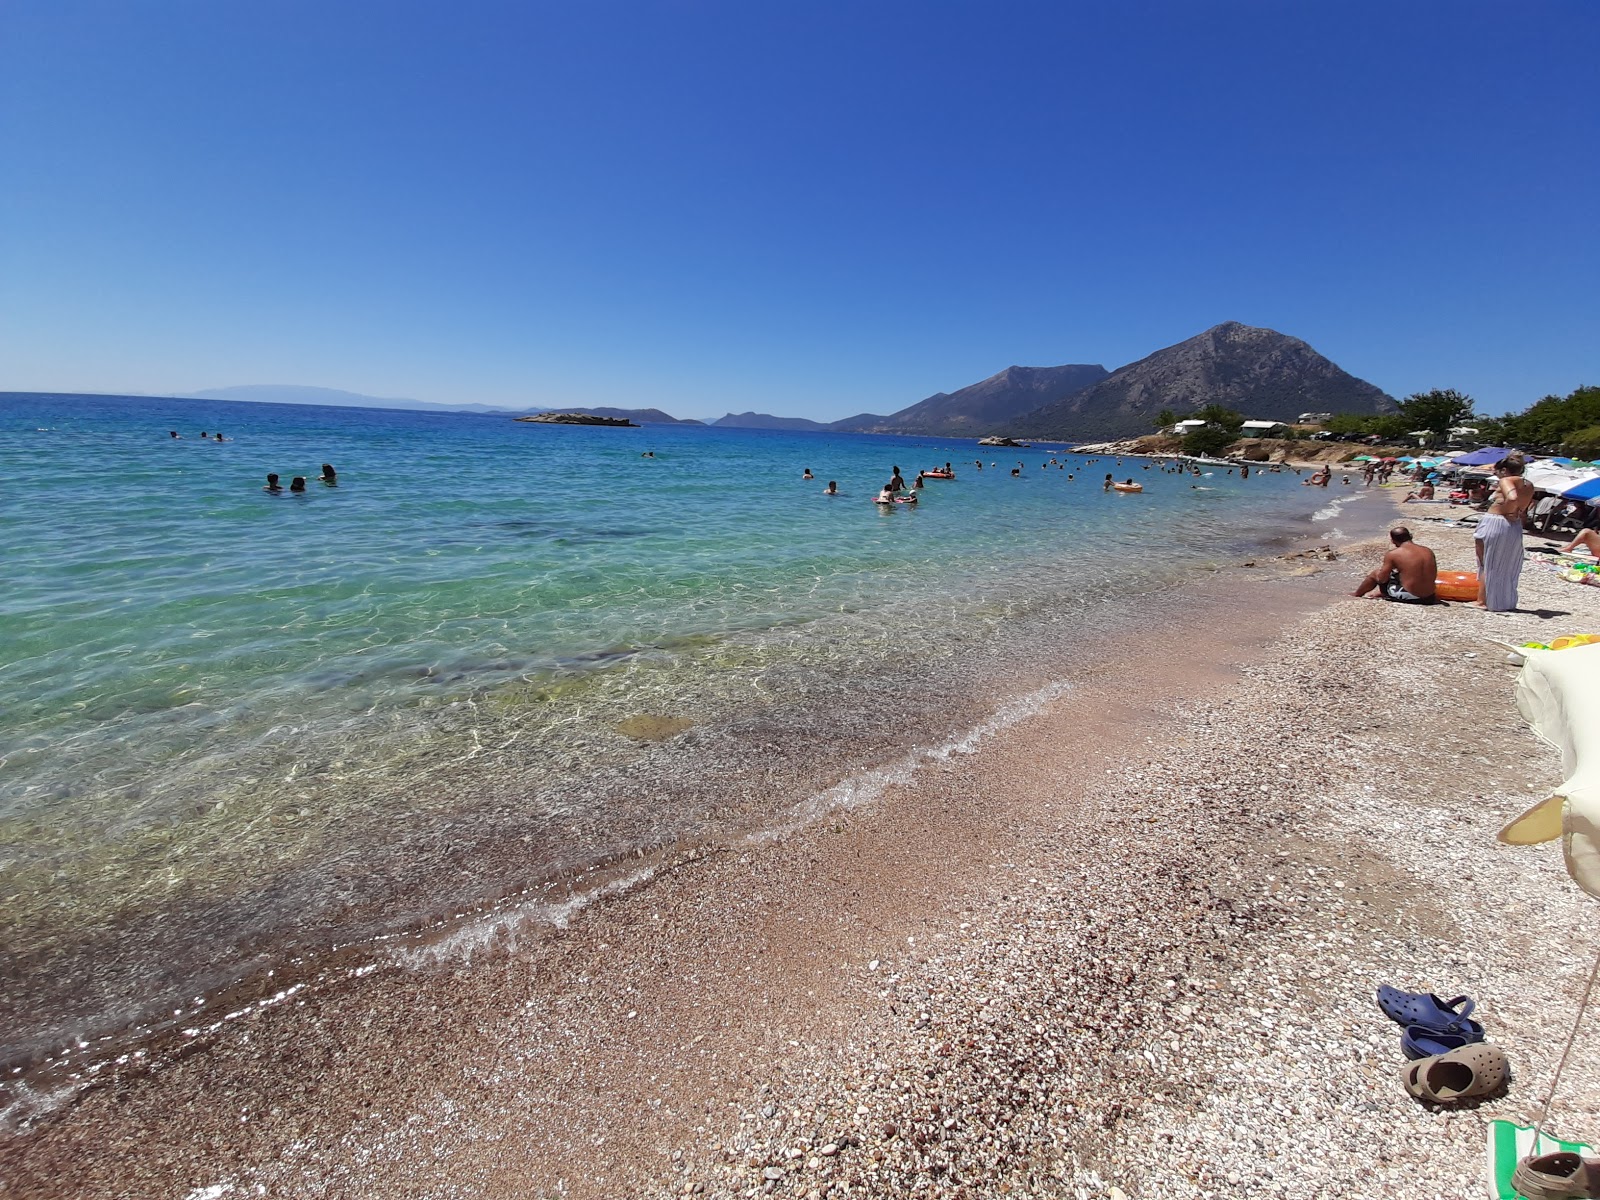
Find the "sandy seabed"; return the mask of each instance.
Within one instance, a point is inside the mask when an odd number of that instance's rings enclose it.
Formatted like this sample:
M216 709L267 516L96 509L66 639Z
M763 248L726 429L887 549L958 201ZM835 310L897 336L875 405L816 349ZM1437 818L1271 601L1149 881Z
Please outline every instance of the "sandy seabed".
M0 1146L0 1196L97 1198L669 1196L1456 1197L1483 1196L1485 1127L1495 1116L1526 1120L1540 1109L1600 935L1600 907L1567 879L1556 847L1500 847L1493 831L1559 781L1558 762L1515 714L1505 642L1600 630L1600 589L1573 585L1529 562L1519 613L1400 606L1345 597L1382 547L1347 546L1338 562L1265 560L1224 570L1165 626L1106 643L1043 711L921 771L872 802L783 835L687 852L622 899L578 911L564 929L514 928L479 952L306 993L137 1068L123 1068ZM1506 1095L1459 1111L1429 1111L1401 1090L1399 1032L1371 1001L1381 983L1479 998L1479 1015L1514 1067ZM1553 1133L1600 1143L1600 1016L1590 1014L1550 1111ZM1445 569L1471 569L1470 532L1406 514Z

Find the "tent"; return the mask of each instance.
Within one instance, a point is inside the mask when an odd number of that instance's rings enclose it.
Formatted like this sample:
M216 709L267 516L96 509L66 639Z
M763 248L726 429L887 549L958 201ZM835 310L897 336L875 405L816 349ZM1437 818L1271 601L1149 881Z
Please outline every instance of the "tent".
M1453 457L1450 462L1459 466L1491 465L1498 462L1512 452L1508 448L1486 447L1481 449Z

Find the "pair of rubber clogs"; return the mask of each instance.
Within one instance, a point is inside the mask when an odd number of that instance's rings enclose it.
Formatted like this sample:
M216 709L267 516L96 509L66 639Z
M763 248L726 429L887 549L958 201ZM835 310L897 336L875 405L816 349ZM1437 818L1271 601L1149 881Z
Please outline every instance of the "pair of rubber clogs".
M1470 1017L1476 1003L1464 995L1445 1002L1432 993L1412 993L1382 985L1376 994L1380 1010L1403 1027L1402 1051L1411 1062L1401 1071L1401 1082L1412 1097L1439 1105L1491 1096L1505 1086L1510 1076L1509 1062L1499 1048L1484 1042L1484 1027Z
M1572 1152L1559 1152L1524 1158L1518 1164L1512 1176L1512 1185L1525 1200L1593 1200L1600 1197L1600 1159L1587 1159Z

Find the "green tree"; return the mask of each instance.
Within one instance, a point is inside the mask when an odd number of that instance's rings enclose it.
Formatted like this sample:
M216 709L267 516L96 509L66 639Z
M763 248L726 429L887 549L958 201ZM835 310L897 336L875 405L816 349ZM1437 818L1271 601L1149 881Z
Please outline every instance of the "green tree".
M1156 416L1154 420L1155 427L1159 429L1165 429L1175 424L1178 419L1176 414L1169 408L1163 408Z
M1219 454L1237 439L1237 431L1227 429L1219 425L1207 423L1185 434L1182 443L1184 453L1202 457L1211 457Z
M1427 430L1440 435L1446 435L1450 428L1469 422L1473 416L1474 401L1469 397L1451 389L1436 389L1428 392L1412 394L1400 402L1400 415L1404 417L1408 431Z
M1600 387L1578 387L1566 397L1548 395L1520 413L1507 416L1504 420L1505 436L1514 443L1544 450L1561 445L1570 437L1600 423Z
M1193 414L1194 418L1202 420L1212 425L1237 433L1243 426L1244 418L1240 413L1218 404L1212 403L1200 408Z
M1600 456L1600 425L1595 425L1569 433L1560 446L1566 455L1591 461Z

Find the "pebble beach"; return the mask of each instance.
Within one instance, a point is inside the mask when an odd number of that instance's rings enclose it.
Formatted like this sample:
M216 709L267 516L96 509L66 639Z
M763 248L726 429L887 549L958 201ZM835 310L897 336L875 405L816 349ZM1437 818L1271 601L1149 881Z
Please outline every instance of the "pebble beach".
M1527 732L1511 701L1515 670L1498 644L1600 630L1600 589L1573 585L1529 562L1518 613L1392 605L1346 595L1383 551L1372 541L1225 567L1169 612L1170 623L1108 640L1042 711L917 768L864 807L843 807L781 834L688 849L619 898L575 911L562 929L502 930L484 946L303 996L114 1072L0 1146L0 1196L365 1197L657 1196L1464 1197L1485 1195L1485 1129L1496 1116L1527 1123L1541 1108L1600 935L1600 909L1567 878L1556 847L1501 847L1494 831L1560 780L1556 755ZM1425 1109L1400 1088L1399 1032L1372 1003L1377 984L1477 997L1480 1017L1514 1070L1506 1095L1455 1112ZM1600 1144L1600 1017L1589 1015L1550 1109L1551 1132ZM1404 514L1444 569L1471 569L1471 531Z

